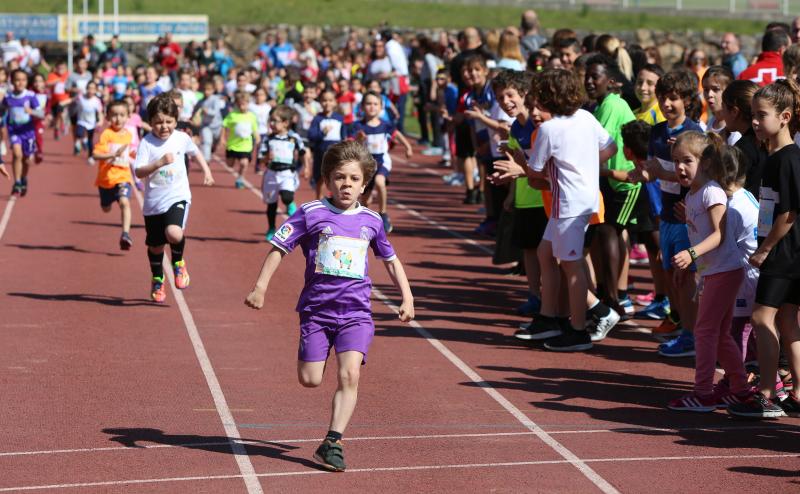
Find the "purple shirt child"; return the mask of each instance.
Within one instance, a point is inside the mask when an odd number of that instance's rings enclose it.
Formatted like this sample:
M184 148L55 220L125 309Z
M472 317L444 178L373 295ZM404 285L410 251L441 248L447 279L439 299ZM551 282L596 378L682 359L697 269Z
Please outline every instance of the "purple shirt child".
M392 261L396 256L393 248L387 239L382 220L377 213L361 206L345 211L336 208L326 199L305 203L277 231L271 242L274 246L288 254L299 244L306 258L305 283L296 308L302 317L306 315L317 315L335 318L371 318L370 296L372 283L368 275L368 257L367 248L371 248L377 259L385 261Z
M39 102L36 96L32 91L25 90L20 93L9 92L4 99L2 104L7 113L7 123L10 145L20 144L22 148L23 156L30 156L34 154L36 150L35 137L35 129L33 120L33 116L25 111L26 107L32 110L37 110L40 106Z

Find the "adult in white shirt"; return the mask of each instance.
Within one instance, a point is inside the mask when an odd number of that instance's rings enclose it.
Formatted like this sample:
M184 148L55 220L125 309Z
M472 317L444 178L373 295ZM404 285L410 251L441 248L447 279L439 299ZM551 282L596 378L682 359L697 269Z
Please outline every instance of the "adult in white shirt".
M24 56L23 47L19 40L14 39L14 33L8 30L5 35L5 42L0 43L0 50L2 51L3 59L3 64L6 65L13 60L19 60Z
M383 32L381 36L385 41L385 49L391 64L393 73L391 88L389 93L398 109L400 115L397 121L397 130L402 133L404 132L404 122L407 98L409 90L409 78L408 59L405 50L392 31L388 30Z

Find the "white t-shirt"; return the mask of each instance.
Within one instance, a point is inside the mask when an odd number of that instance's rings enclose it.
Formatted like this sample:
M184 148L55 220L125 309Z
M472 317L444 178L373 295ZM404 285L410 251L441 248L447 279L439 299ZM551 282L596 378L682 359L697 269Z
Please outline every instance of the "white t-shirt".
M685 196L686 212L686 222L691 245L697 245L710 235L713 230L711 219L708 209L715 205L721 205L727 207L728 199L725 191L713 180L706 183L695 193L690 192ZM725 233L719 246L706 254L699 256L696 262L698 272L702 276L708 276L714 274L731 271L742 267L740 254L736 243L736 236Z
M196 106L199 100L198 93L190 89L185 90L181 89L179 91L181 95L183 104L180 110L179 120L185 121L189 121L191 120Z
M745 278L737 295L734 311L734 317L748 317L752 314L759 274L759 270L749 264L749 258L757 248L757 232L759 205L755 197L747 189L742 188L734 193L728 201L726 230L735 239L742 264L745 269Z
M159 159L167 153L172 153L175 158L174 162L160 168L144 179L145 185L143 215L150 216L165 213L173 205L184 200L191 204L191 193L188 180L185 157L188 154L198 154L199 150L188 135L183 132L174 131L166 140L162 140L150 134L145 136L138 147L134 169L143 167Z
M614 140L590 112L580 109L570 116L557 116L550 120L541 124L527 166L538 172L548 169L551 190L553 195L552 218L568 218L591 214L599 210L599 152L613 144Z
M24 51L20 41L21 40L13 39L10 41L0 43L0 49L3 55L3 64L7 65L10 61L21 58L24 54Z
M395 72L400 76L408 76L409 72L408 67L408 59L402 45L396 39L391 39L385 42L385 50L391 62L391 65Z
M495 101L487 114L491 119L509 124L509 126L513 123L514 119L506 114L500 107L498 103ZM490 149L492 158L503 158L504 156L498 149L501 138L500 134L488 127L490 142Z
M89 98L81 95L78 100L78 115L77 124L88 130L94 130L97 124L97 115L103 112L103 106L101 100L96 96Z
M271 110L271 106L267 103L260 104L252 103L249 106L249 111L255 114L258 125L258 134L261 136L265 135L269 133L269 127L268 123Z

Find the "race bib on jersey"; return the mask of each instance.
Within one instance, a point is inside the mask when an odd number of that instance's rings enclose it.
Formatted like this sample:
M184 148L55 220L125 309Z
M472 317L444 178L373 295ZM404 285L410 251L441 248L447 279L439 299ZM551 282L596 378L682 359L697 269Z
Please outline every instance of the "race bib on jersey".
M761 186L759 194L759 211L757 231L759 237L766 237L770 232L773 225L775 207L779 202L780 198L779 193L768 187Z
M369 244L368 240L337 236L329 236L321 235L317 251L315 272L335 276L357 279L364 279L366 274L367 249Z
M366 141L367 147L370 153L374 155L382 154L388 151L388 147L385 136L382 132L381 134L370 134L366 136Z
M335 119L326 119L321 122L321 129L323 130L324 134L323 140L328 141L337 141L341 140L341 122Z
M294 145L292 141L284 140L271 140L269 143L269 148L272 153L272 161L277 163L288 164L292 164L294 160Z
M11 107L9 114L9 120L12 125L23 125L28 123L31 121L31 117L26 111L27 103L25 107Z
M169 186L176 182L185 172L180 152L175 162L161 168L150 175L149 184L151 188L157 188Z
M238 122L234 128L234 132L236 136L243 139L252 136L252 126L250 122Z
M130 157L128 152L123 152L122 154L111 159L109 162L111 165L125 168L129 168ZM122 147L127 147L127 145L124 145L112 143L113 144L109 144L109 151L111 155L116 154Z
M54 86L54 94L64 94L66 91L66 86L64 82L58 81Z

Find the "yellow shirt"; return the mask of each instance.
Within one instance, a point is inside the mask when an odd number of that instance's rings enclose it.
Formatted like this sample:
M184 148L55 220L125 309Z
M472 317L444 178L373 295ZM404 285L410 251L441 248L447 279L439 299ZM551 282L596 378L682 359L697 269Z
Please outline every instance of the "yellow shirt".
M636 111L634 113L637 120L641 120L647 123L652 126L665 120L665 118L661 112L660 108L656 99L654 102L647 108L641 107Z
M135 150L130 149L117 158L99 161L98 171L95 186L103 188L112 188L121 183L127 183L132 182L132 175L130 169L130 156ZM111 128L107 128L101 134L99 140L94 149L99 154L107 154L116 152L122 147L131 145L132 136L128 130L123 128L119 131L115 131Z

